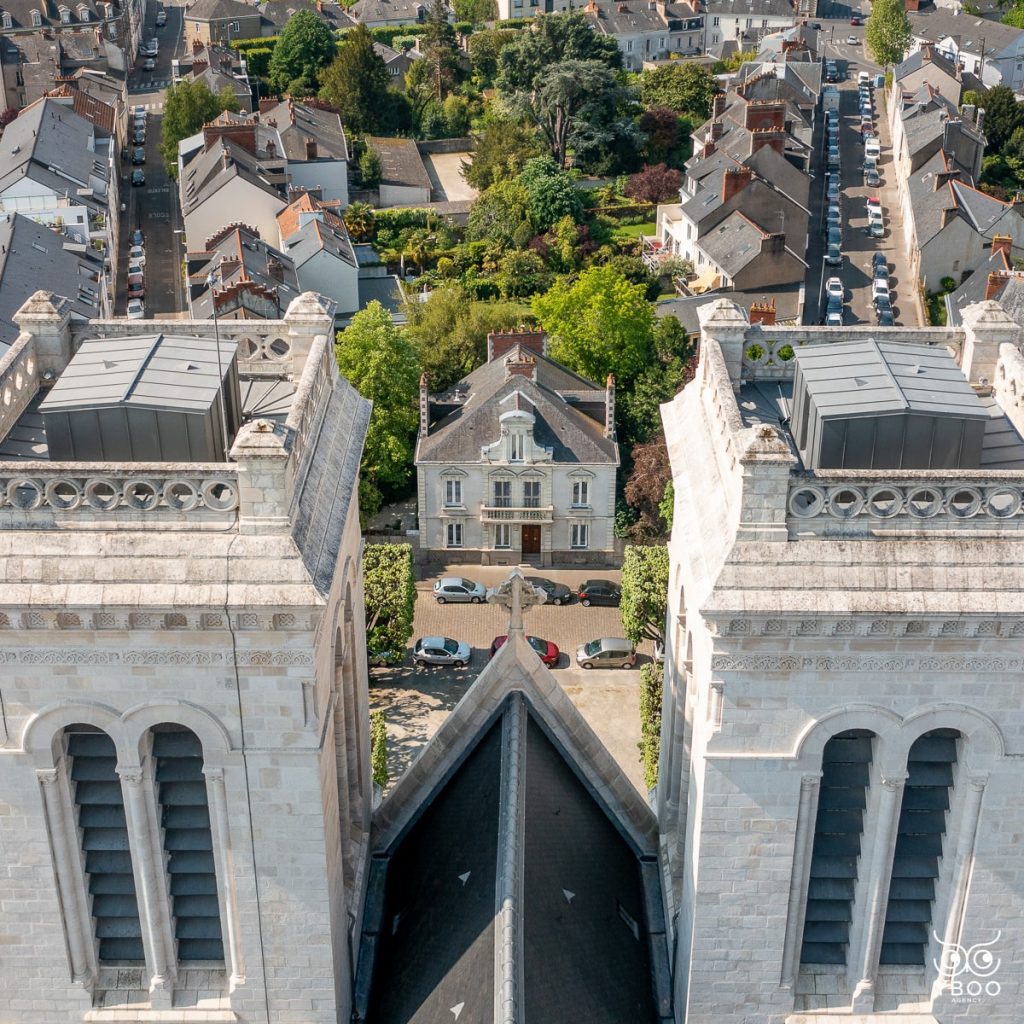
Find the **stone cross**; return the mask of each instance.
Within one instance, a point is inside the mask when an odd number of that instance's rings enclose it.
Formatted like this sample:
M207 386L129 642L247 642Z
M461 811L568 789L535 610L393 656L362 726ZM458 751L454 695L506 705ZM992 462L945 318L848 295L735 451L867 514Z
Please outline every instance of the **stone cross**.
M544 591L527 583L520 570L516 567L501 584L488 590L486 600L490 603L499 604L510 611L509 632L523 630L523 612L525 608L544 603L547 597Z

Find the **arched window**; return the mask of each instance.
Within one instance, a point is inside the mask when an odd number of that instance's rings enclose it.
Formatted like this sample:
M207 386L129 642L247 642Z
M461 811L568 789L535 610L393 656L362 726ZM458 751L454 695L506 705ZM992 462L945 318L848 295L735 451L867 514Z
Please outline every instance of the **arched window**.
M907 767L908 774L901 807L880 956L880 964L923 966L931 929L936 880L938 876L957 757L957 743L961 733L951 729L937 729L920 736L910 748Z
M172 903L173 923L179 961L223 961L224 954L206 783L203 771L203 752L200 740L192 731L179 725L165 724L152 728L152 744L164 853Z
M116 770L117 756L114 743L108 735L92 726L72 725L64 730L74 810L84 858L86 888L100 964L138 964L145 961L121 782Z
M801 964L846 965L854 893L858 876L861 841L874 735L866 730L850 730L833 736L825 745L822 757L822 773L813 841L801 956Z

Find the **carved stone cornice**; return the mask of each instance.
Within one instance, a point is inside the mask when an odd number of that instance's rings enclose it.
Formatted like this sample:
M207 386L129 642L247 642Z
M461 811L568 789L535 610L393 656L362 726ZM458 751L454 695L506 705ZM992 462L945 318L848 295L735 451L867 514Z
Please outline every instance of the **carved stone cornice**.
M312 650L239 650L234 655L228 647L222 650L175 648L103 648L63 646L59 647L0 647L0 664L33 665L122 665L126 666L183 665L212 667L238 665L243 667L254 666L312 666L314 662Z
M714 654L711 660L711 672L774 672L791 673L803 671L884 673L917 672L983 673L1010 673L1024 671L1024 657L1005 657L977 655L917 654L843 655L751 654Z
M266 632L297 631L305 632L315 627L317 621L307 613L261 611L257 612L235 612L228 616L221 611L155 609L142 611L86 609L74 610L60 610L53 608L25 608L0 611L0 632L15 631L105 632L116 631L194 631L202 632L235 630L241 633L260 631Z
M982 637L1024 637L1024 618L995 619L988 617L925 617L886 614L882 615L834 616L747 616L740 618L709 617L714 635L721 637L847 637L972 639Z

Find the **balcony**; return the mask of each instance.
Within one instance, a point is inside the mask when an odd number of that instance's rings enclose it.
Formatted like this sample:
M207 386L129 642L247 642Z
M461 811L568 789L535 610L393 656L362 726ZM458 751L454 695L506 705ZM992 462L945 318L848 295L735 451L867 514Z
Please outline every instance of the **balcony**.
M553 520L553 506L539 507L532 507L501 505L491 505L481 504L481 522L519 523L531 523L550 524Z

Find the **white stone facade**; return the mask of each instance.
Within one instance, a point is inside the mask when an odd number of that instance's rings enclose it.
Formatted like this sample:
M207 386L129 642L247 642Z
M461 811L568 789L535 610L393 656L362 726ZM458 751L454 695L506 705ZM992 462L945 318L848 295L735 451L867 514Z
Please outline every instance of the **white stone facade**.
M284 321L221 323L220 336L239 341L241 373L285 375L297 388L286 422L255 421L241 427L227 463L211 465L1 464L0 534L2 709L0 736L0 901L3 905L0 1018L28 1024L91 1021L334 1023L349 1018L350 987L371 805L360 536L351 461L358 462L368 410L334 368L332 310L312 295L296 300ZM179 962L151 728L168 722L191 730L201 743L224 962ZM86 726L110 736L116 751L145 963L101 962L95 930L64 729ZM38 388L42 372L59 371L84 338L138 333L134 321L70 323L65 303L38 292L16 318L23 334L0 365L5 432ZM325 445L333 446L349 497L319 513L335 517L325 533L304 518L307 495ZM213 338L209 322L147 322L146 330ZM332 434L340 407L352 414L348 450Z
M746 422L734 390L742 380L772 385L789 373L786 347L847 341L854 330L751 328L735 305L723 300L702 308L702 354L696 379L663 412L676 489L658 805L669 917L675 926L675 1020L721 1024L826 1024L845 1011L842 1020L950 1024L954 1021L1017 1022L1024 989L1018 952L1024 943L1024 903L1019 842L1024 728L1018 681L1024 665L1022 474L1005 471L809 471L800 469L778 427ZM825 743L847 729L870 732L873 749L844 965L800 965ZM935 729L956 730L956 758L933 901L924 900L929 938L921 967L879 965L910 745ZM968 379L987 395L986 381L1019 431L1018 395L1024 382L1019 332L994 303L969 308L963 332L929 329L897 333L896 339L950 346ZM984 942L1001 966L974 1002L937 974L943 942L968 948ZM761 348L755 362L745 352L754 340Z

